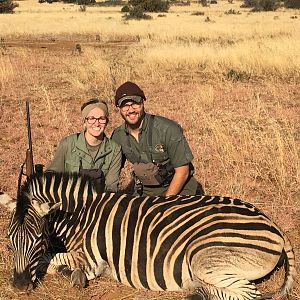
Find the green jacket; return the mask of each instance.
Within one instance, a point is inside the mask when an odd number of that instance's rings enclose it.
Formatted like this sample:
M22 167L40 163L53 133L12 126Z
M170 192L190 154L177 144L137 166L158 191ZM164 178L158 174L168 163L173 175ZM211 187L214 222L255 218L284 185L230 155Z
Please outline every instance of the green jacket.
M70 135L62 139L58 146L56 153L48 169L57 172L79 172L80 166L84 169L94 169L101 168L105 177L105 190L116 192L118 189L118 185L121 166L121 147L116 143L105 136L94 159L90 154L87 148L86 141L84 135L84 130L82 132Z
M123 124L114 130L112 137L114 141L121 145L124 158L130 161L131 163L142 162L146 163L151 162L151 158L156 163L161 163L170 162L174 168L182 166L191 163L193 159L192 153L184 135L181 126L174 121L160 116L155 116L154 119L152 131L152 147L150 150L148 139L150 114L146 114L139 135L139 141L136 140L129 132L126 124ZM196 194L196 181L193 177L193 167L190 172L191 176L184 187L181 194L186 195ZM167 188L168 187L144 187L144 195L163 195Z

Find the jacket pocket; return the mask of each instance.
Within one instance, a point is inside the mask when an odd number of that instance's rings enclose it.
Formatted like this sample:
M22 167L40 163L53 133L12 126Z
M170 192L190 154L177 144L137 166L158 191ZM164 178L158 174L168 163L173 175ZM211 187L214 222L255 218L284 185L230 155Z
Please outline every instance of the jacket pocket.
M79 168L80 168L79 162L77 162L70 160L66 160L65 163L65 171L68 172L79 172Z

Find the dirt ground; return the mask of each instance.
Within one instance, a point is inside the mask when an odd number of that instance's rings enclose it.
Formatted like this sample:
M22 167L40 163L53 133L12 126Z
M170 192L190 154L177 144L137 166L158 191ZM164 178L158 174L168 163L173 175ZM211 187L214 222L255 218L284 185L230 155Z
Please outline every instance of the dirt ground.
M61 73L69 71L60 65L60 59L67 57L70 63L81 54L77 43L83 48L92 47L100 49L105 59L111 60L122 55L130 47L138 47L137 40L101 43L96 41L97 36L69 41L61 40L6 40L2 47L2 58L11 57L13 72L12 81L5 83L1 86L0 105L1 146L0 153L0 191L4 191L14 196L16 195L18 173L25 156L27 146L25 122L25 99L30 96L34 160L46 166L52 156L58 141L65 135L81 128L78 110L74 114L74 107L78 108L85 98L99 93L97 87L87 95L82 91L74 90L70 84L62 80ZM198 136L206 132L197 128L189 117L193 115L191 106L179 109L187 98L194 96L195 88L213 87L216 99L226 99L210 106L203 113L209 115L216 104L218 108L214 112L217 119L219 111L222 117L234 107L235 111L244 110L249 100L245 95L251 91L260 92L269 106L269 112L275 108L270 95L265 91L266 85L254 83L237 83L224 85L220 82L207 84L203 78L195 79L191 82L172 82L160 85L154 80L146 78L139 78L144 88L153 99L149 101L148 111L166 116L178 120L185 129L187 137L194 152L200 154L201 158L206 157L206 168L202 164L200 158L195 159L195 166L198 170L197 179L201 181L209 194L228 194L228 178L219 171L213 172L219 168L211 157L214 153L210 153L211 149L199 149L203 140ZM71 286L67 279L56 276L47 275L41 284L30 294L20 293L12 289L9 284L12 264L12 252L6 235L9 219L9 213L0 207L0 273L0 300L15 299L52 299L59 300L78 299L82 300L93 299L109 300L134 299L138 300L149 299L182 299L182 293L138 291L111 280L99 278L92 280L87 288L79 290ZM287 233L295 249L298 269L300 249L299 245L300 211L298 207L300 195L299 185L291 185L289 190L277 191L262 178L257 178L252 182L241 174L241 184L246 186L244 190L237 184L235 189L230 190L231 196L254 198L253 202L268 213ZM290 96L285 104L284 112L294 123L299 125L299 84L295 82L277 82L277 89ZM260 290L267 291L279 286L282 279L282 269L272 277L259 285ZM26 73L15 59L22 56L23 51L31 51L34 58L26 67ZM112 132L113 128L122 123L115 108L109 102L111 113L108 133ZM37 83L46 87L51 96L48 108L41 96L41 91ZM129 170L123 170L121 182L124 188L129 181ZM300 299L300 289L297 281L295 290L291 296L292 300ZM239 99L238 103L228 105L228 98ZM296 140L299 151L300 132ZM166 99L163 106L158 99ZM176 99L176 105L167 99ZM280 203L275 202L280 198Z

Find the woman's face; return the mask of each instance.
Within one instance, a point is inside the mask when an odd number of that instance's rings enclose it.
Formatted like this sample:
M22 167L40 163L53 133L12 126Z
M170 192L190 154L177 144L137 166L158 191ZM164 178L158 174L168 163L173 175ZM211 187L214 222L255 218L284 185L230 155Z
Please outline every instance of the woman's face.
M87 136L98 138L104 131L107 125L107 118L103 110L97 107L96 107L89 112L85 120L86 132Z

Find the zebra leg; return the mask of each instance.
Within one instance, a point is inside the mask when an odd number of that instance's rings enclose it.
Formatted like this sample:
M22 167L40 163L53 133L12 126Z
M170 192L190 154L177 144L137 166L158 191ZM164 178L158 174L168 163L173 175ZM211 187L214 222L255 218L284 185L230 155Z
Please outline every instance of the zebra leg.
M199 287L195 289L193 294L191 294L184 298L187 300L209 300L211 296L208 294L207 289L206 291L204 287Z
M39 263L39 270L43 270L44 273L52 274L53 275L58 273L68 278L71 282L73 286L84 287L87 285L88 278L87 277L86 272L88 272L88 267L89 265L86 260L84 253L75 251L64 253L55 253L57 254L49 253L45 254L42 259Z
M57 267L57 272L70 279L72 284L72 286L77 286L80 288L86 287L87 283L87 278L85 274L80 268L76 268L75 270L71 270L68 266L64 265L62 265Z
M193 293L194 294L189 295L187 299L192 300L207 300L211 299L228 300L247 300L258 299L261 297L261 293L257 290L254 284L243 278L235 274L220 274L212 272L212 274L206 274L207 276L205 279L201 280L196 279L193 283L195 287Z

